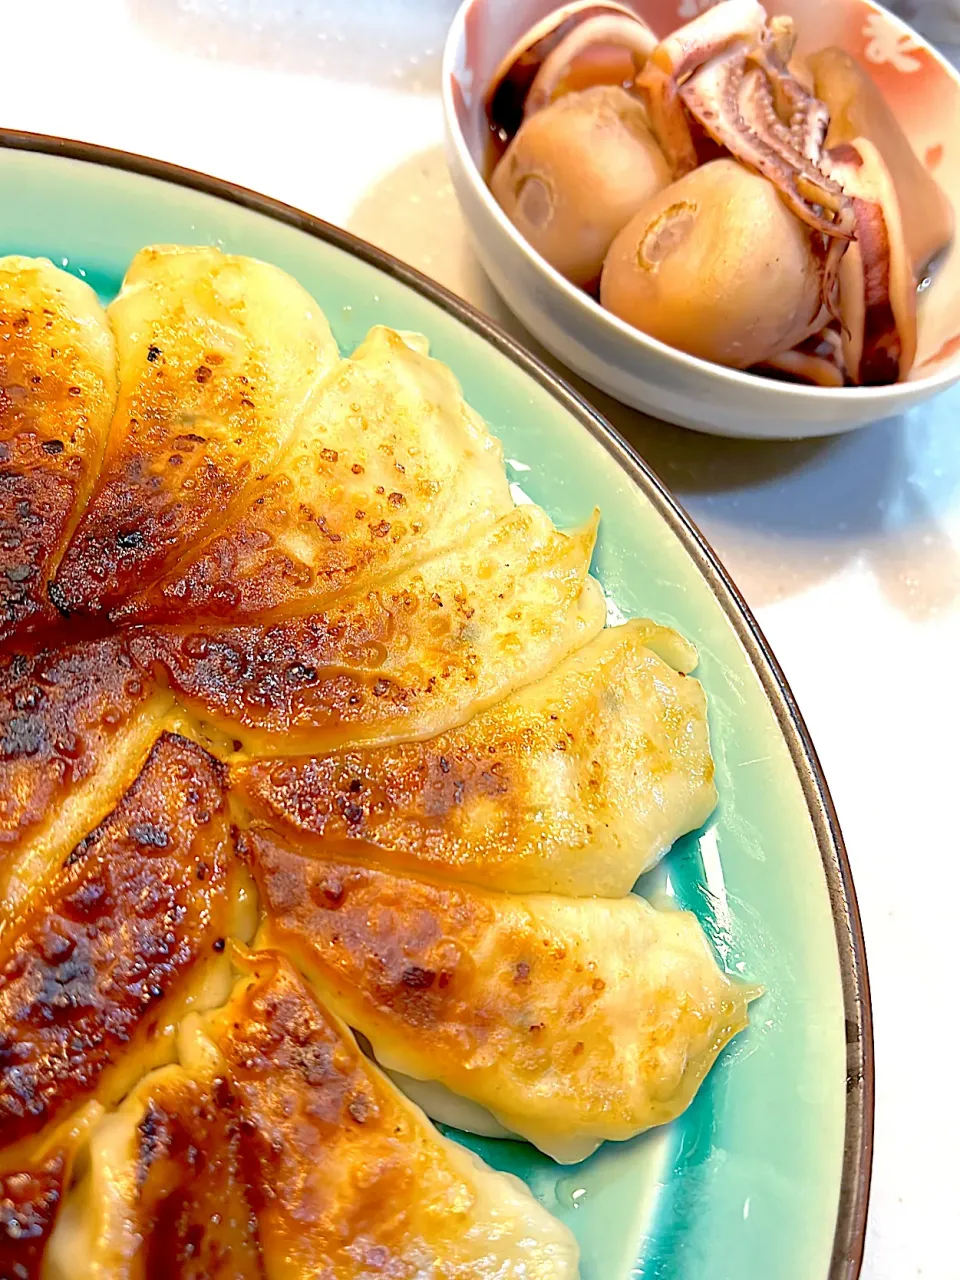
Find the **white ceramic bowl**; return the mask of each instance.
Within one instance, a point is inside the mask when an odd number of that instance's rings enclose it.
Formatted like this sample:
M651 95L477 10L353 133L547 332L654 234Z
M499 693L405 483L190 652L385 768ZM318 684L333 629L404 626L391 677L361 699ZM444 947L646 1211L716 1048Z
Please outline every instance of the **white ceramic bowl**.
M567 281L528 245L497 205L484 179L490 141L482 103L485 91L502 57L531 25L557 7L558 0L465 0L452 23L445 49L442 84L448 159L454 185L481 263L503 300L545 347L583 377L621 401L680 425L722 435L785 438L837 434L904 411L960 380L960 241L956 243L921 302L918 358L908 381L888 387L827 389L781 382L712 364L669 347L624 323ZM867 0L771 0L767 11L792 15L798 24L800 52L837 44L863 64L893 107L917 154L924 159L955 207L960 210L960 76L906 24ZM666 33L710 4L700 0L627 0L658 34Z

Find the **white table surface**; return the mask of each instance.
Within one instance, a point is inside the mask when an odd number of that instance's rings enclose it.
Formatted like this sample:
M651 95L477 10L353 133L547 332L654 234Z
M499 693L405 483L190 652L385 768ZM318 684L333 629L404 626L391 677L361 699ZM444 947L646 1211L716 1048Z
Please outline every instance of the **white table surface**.
M953 985L960 876L954 807L960 787L954 732L960 719L960 685L954 659L960 641L960 390L910 414L829 442L759 443L718 440L661 424L587 391L683 502L733 574L784 667L818 747L845 833L864 921L874 999L877 1066L876 1152L865 1280L956 1280L960 1273L956 1226L959 1195L960 1108L955 1099L958 1039ZM455 0L2 0L4 50L0 108L2 126L70 136L145 153L235 180L347 227L437 278L522 334L491 292L469 247L443 162L439 53Z

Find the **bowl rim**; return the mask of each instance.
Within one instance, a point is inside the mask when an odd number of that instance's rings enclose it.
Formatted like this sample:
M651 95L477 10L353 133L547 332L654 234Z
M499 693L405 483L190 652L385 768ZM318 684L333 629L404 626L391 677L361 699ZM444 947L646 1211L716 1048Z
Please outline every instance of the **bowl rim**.
M34 153L129 172L210 195L285 224L325 242L411 288L465 326L533 379L585 430L603 446L678 539L707 584L746 653L787 746L801 786L822 863L835 932L846 1028L847 1062L844 1145L834 1240L827 1280L857 1280L864 1254L873 1154L875 1085L873 1027L868 968L859 907L839 820L813 743L786 677L745 600L703 534L644 459L587 400L482 312L412 267L353 234L302 210L234 183L164 161L79 140L0 128L0 150Z
M948 387L960 377L960 353L944 363L939 370L921 377L877 387L872 386L831 388L762 377L747 370L738 370L692 355L648 335L602 307L596 300L562 276L516 229L497 202L474 159L461 128L453 93L454 65L464 41L467 13L487 0L462 0L449 28L444 44L441 72L441 98L447 135L471 187L500 231L521 251L532 267L540 273L602 331L605 326L618 337L704 377L712 375L749 394L753 390L774 388L776 393L800 400L845 402L862 407L875 403L886 406L878 417L896 412L896 402L901 399L920 400ZM960 74L932 44L912 27L875 0L859 0L922 47L945 70L960 96ZM960 224L960 209L955 210Z

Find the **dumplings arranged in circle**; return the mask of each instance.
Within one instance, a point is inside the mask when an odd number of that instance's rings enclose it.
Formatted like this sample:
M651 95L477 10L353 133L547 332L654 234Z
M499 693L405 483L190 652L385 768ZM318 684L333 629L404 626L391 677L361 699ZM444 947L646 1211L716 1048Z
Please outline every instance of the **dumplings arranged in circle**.
M647 619L608 627L606 598L589 571L599 517L562 532L537 505L514 502L498 443L421 337L378 326L344 358L316 301L277 267L201 246L144 248L106 312L88 286L43 259L0 259L0 1274L31 1280L296 1280L382 1276L447 1280L571 1280L580 1274L575 1237L514 1177L493 1171L428 1120L531 1143L564 1164L675 1118L688 1104L757 992L722 972L694 915L651 906L630 890L679 836L702 825L716 804L705 701L690 643Z

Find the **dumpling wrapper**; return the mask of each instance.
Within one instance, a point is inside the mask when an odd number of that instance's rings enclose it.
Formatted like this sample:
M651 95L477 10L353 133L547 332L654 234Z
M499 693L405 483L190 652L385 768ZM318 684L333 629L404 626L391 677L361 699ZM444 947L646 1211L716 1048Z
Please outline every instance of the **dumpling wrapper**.
M11 1162L0 1152L0 1276L5 1280L46 1280L45 1252L58 1218L61 1206L70 1185L78 1155L89 1138L90 1131L103 1115L103 1109L98 1103L89 1103L28 1152L21 1152L21 1159Z
M57 620L47 595L47 585L97 477L117 398L117 353L114 337L96 294L87 284L43 259L10 256L0 259L0 640L8 637L25 625Z
M261 1280L265 1276L253 1206L244 1178L240 1117L222 1067L209 1052L197 1064L164 1066L147 1074L92 1134L84 1175L68 1196L50 1243L44 1280Z
M259 755L324 752L369 739L384 742L432 736L462 722L524 684L534 681L600 631L606 616L600 585L587 575L596 532L596 520L572 535L560 534L538 507L517 507L472 542L398 575L380 588L336 599L323 613L267 626L156 626L131 634L130 648L147 671L157 669L187 710L238 739L244 752Z
M583 1160L604 1140L622 1140L674 1118L686 1108L723 1046L747 1024L747 1004L758 992L722 974L696 918L690 913L655 909L635 895L613 900L494 893L467 886L445 885L324 857L321 843L297 852L274 833L256 828L240 838L257 884L264 916L257 944L282 950L309 977L322 1000L368 1041L378 1062L390 1071L434 1083L491 1113L502 1129L526 1139L563 1164Z
M452 371L426 354L426 341L380 326L315 389L293 438L269 474L250 487L219 530L184 559L168 577L121 608L122 615L162 621L270 619L315 611L340 592L359 590L465 540L513 507L499 443L465 402Z
M195 743L167 733L157 742L137 780L105 821L76 847L62 867L30 896L21 910L6 919L0 948L0 1150L31 1139L88 1099L110 1105L149 1067L170 1059L176 1023L192 1004L223 996L224 938L252 932L247 878L233 856L222 765Z
M122 635L0 654L0 891L8 916L32 889L56 872L65 857L112 809L137 776L171 711L174 698L132 661Z
M311 389L340 360L337 346L319 306L295 280L274 266L207 247L157 246L143 249L132 261L119 294L107 309L118 347L120 392L98 483L59 568L54 585L55 603L66 611L99 612L110 608L170 569L182 554L221 522L230 504L274 461L295 427Z
M675 632L639 619L606 630L543 677L449 733L427 741L349 750L314 759L244 763L231 768L231 785L258 819L283 823L308 836L322 837L325 849L401 871L447 877L509 892L553 892L570 896L622 896L680 835L702 825L716 804L703 689L684 673L696 667L696 651Z
M64 1215L63 1229L53 1244L54 1280L255 1280L291 1280L441 1277L445 1280L577 1280L577 1246L570 1232L545 1211L518 1179L492 1171L473 1155L438 1134L422 1114L364 1057L347 1027L321 1006L282 957L264 952L251 957L247 974L224 1009L188 1022L181 1037L184 1066L164 1069L145 1080L93 1137L90 1177Z

